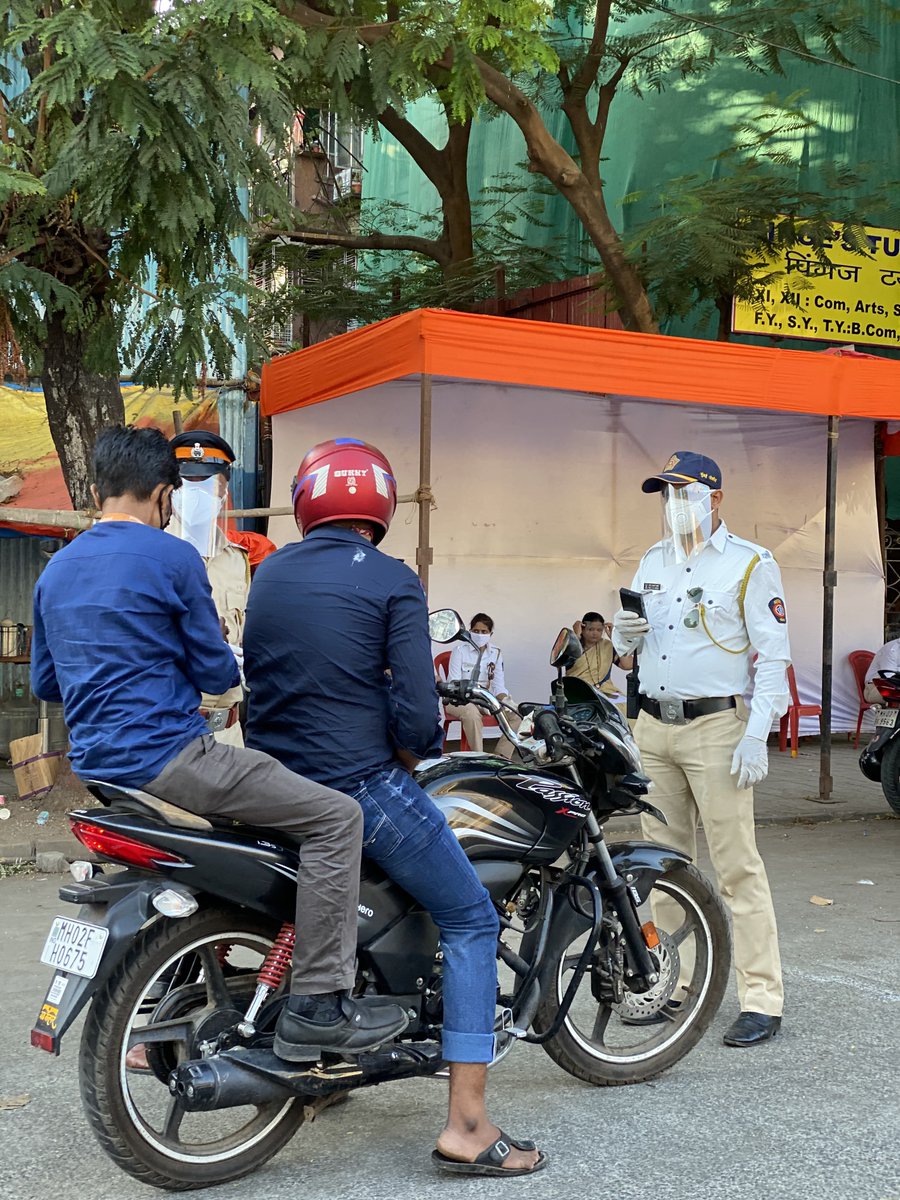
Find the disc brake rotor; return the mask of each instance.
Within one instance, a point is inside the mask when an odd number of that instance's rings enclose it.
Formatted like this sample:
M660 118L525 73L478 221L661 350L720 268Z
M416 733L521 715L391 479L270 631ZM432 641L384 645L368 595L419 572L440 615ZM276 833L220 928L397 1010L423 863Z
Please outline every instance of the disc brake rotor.
M659 979L648 991L640 993L626 992L623 1001L610 1005L613 1011L626 1018L644 1018L655 1015L671 997L677 985L680 971L680 957L677 945L666 931L657 928L657 933L660 940L659 946L649 952L656 961Z

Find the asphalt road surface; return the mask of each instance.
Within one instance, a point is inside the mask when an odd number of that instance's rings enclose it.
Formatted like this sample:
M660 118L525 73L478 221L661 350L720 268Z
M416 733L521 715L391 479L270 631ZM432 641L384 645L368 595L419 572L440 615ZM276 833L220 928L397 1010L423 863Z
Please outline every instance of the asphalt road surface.
M900 1200L900 820L763 828L759 837L775 892L788 993L785 1027L778 1040L751 1050L727 1049L720 1037L738 1009L732 988L710 1032L682 1064L652 1083L618 1089L593 1089L564 1074L539 1047L519 1046L490 1076L492 1116L514 1136L535 1136L552 1157L549 1168L535 1178L477 1182L436 1175L428 1157L444 1113L446 1083L437 1079L404 1082L359 1092L345 1105L324 1113L253 1177L194 1195L225 1200L418 1200L526 1195L531 1200L647 1200ZM82 1114L77 1085L77 1028L69 1034L58 1060L28 1047L28 1035L50 975L36 960L52 917L63 909L56 897L58 877L0 880L0 1197L21 1200L152 1197L155 1191L123 1175L98 1149ZM4 1097L29 1094L25 1107L4 1109ZM810 904L812 895L834 900L829 908Z

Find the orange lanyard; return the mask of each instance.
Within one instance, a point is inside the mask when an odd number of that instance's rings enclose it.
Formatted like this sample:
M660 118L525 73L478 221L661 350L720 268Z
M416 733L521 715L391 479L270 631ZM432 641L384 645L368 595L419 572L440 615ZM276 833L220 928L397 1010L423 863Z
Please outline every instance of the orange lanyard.
M109 521L123 521L132 523L145 524L141 520L131 515L119 513L109 513L104 515L99 519L98 523Z

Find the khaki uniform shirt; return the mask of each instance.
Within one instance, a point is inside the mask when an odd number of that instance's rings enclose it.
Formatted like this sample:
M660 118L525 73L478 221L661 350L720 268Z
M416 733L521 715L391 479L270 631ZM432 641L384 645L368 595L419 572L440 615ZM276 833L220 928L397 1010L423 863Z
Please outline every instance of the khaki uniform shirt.
M214 556L204 560L217 613L224 623L226 639L232 645L242 645L245 617L250 581L249 557L246 550L227 541L220 551ZM204 709L215 709L230 708L241 701L244 692L239 685L219 696L202 695L201 705Z

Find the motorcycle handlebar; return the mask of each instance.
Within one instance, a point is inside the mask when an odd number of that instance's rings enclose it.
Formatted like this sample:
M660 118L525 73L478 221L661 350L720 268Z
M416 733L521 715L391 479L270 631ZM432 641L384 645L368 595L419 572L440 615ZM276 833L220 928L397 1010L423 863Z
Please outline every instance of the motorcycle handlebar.
M561 755L567 753L567 747L565 739L557 714L553 708L544 708L535 714L534 723L535 733L544 740L553 754Z

